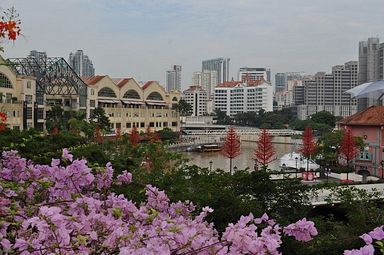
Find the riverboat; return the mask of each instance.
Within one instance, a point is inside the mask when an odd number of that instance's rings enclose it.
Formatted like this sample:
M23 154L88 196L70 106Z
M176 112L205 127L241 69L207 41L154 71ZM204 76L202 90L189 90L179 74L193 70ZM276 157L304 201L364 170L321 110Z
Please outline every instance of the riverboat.
M213 144L206 144L196 147L196 151L201 152L217 152L222 150L222 146L219 144L215 143Z

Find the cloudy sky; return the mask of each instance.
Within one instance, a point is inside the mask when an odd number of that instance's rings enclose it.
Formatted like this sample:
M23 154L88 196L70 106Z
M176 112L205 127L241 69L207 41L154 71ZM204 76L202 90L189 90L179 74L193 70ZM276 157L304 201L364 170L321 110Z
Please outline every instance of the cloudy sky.
M21 15L23 36L15 44L9 43L5 44L4 57L26 57L30 50L46 51L49 56L61 56L67 59L69 52L81 49L91 58L98 74L107 74L113 77L134 77L137 81L157 80L165 84L165 72L174 64L182 65L182 75L183 89L190 85L192 72L201 70L201 60L219 57L231 57L231 76L236 76L239 67L270 67L274 76L276 72L300 71L310 74L320 71L330 71L332 65L341 64L350 60L357 60L358 41L377 36L384 42L384 0L1 0L0 6L5 9L13 5Z

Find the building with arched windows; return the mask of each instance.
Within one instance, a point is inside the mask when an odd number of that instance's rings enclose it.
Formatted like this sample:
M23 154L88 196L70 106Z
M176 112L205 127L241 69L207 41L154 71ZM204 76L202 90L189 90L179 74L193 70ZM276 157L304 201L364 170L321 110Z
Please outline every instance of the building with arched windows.
M123 78L115 79L106 75L80 79L76 74L67 69L68 73L64 78L60 78L61 84L57 83L56 75L62 75L63 69L59 70L57 74L50 75L49 83L46 88L40 83L48 77L37 77L19 74L28 71L27 69L19 70L0 57L0 111L6 113L8 126L13 129L27 129L31 127L44 131L45 125L45 118L51 109L52 105L59 105L66 111L81 111L85 112L88 120L93 109L97 107L103 107L111 123L111 130L120 129L122 133L129 132L133 127L137 127L139 131L145 131L148 127L153 131L162 129L166 127L175 131L179 131L179 117L177 112L173 109L173 105L178 103L181 94L177 91L166 92L164 88L156 81L150 81L141 86L132 78ZM65 60L54 60L53 67L59 62L61 67L66 65ZM77 78L78 87L67 83ZM18 66L30 67L27 64L23 65L24 59L18 62Z

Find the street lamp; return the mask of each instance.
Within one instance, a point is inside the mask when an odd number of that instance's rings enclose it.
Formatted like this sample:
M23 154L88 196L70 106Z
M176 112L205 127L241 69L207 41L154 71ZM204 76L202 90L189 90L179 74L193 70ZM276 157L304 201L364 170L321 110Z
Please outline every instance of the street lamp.
M382 160L381 162L382 172L381 177L383 180L384 176L384 160Z
M295 157L296 168L295 173L297 179L298 165L298 157Z
M213 161L211 161L213 160L209 161L210 171L212 171L212 169Z
M254 170L257 171L258 171L258 164L256 159L254 165Z
M236 167L238 166L234 166L234 172L236 172L238 168Z

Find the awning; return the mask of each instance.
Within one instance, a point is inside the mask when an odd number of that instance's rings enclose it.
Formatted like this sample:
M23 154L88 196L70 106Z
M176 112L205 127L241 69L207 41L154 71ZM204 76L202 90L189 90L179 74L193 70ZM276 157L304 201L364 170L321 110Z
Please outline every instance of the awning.
M105 103L119 103L119 100L107 99L99 99L98 102Z
M148 100L147 99L146 104L151 105L157 105L164 106L168 105L167 103L163 101L158 101Z
M145 103L142 101L134 100L122 99L121 101L126 104L131 104L142 105Z

